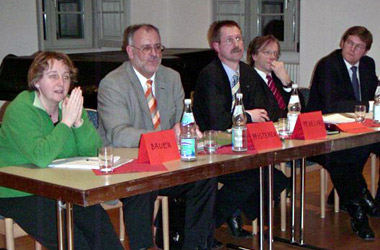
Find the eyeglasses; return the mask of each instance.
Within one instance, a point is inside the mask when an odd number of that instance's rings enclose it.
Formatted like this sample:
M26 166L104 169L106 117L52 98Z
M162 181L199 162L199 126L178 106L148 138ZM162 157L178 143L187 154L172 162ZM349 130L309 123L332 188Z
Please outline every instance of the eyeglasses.
M276 51L265 50L263 51L259 51L261 52L266 56L268 57L272 55L277 58L279 57L279 53Z
M235 37L231 37L225 40L224 43L228 45L230 45L234 44L235 40L237 44L238 43L239 43L243 41L243 38L240 36L236 36L238 37L233 38Z
M354 48L354 50L364 50L366 49L366 45L361 44L357 44L352 41L348 39L347 38L346 42L349 47Z
M154 50L156 52L162 52L166 49L165 48L162 44L154 44L153 46L151 45L145 45L140 48L136 47L132 45L129 45L132 47L136 49L141 51L142 53L146 54L150 53Z

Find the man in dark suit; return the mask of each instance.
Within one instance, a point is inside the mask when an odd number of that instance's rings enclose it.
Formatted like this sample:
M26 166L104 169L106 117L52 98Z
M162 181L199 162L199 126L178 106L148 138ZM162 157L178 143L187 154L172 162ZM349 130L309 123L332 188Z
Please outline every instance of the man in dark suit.
M224 131L232 126L233 93L234 81L235 76L238 76L239 92L243 93L243 102L245 107L248 122L261 122L269 120L268 112L264 109L256 108L260 104L256 102L257 96L262 94L258 85L254 80L254 72L252 67L240 61L243 55L244 45L241 30L237 22L227 20L214 22L210 27L208 34L210 45L217 53L217 57L201 71L198 79L194 96L194 105L193 109L196 121L202 131L209 130L220 130ZM218 177L218 181L224 184L217 194L216 211L216 227L220 226L227 220L230 228L236 237L250 237L248 233L240 228L240 222L231 216L238 207L251 220L255 219L258 214L259 198L259 174L257 169ZM275 172L275 194L279 195L286 185L287 179L282 173L277 170Z
M366 105L368 110L369 100L373 99L377 83L374 60L365 54L370 50L372 42L372 35L365 27L355 26L350 28L344 33L340 42L340 49L333 52L319 61L316 67L312 82L308 110L312 111L317 110L321 110L324 114L328 113L345 112L354 112L355 105L361 104ZM374 233L370 227L367 215L375 217L380 217L380 208L378 203L373 199L368 190L362 172L364 166L371 151L372 145L337 152L321 156L315 159L329 171L332 180L341 200L345 205L351 217L351 223L353 230L357 233L359 237L366 240L370 240L374 239Z
M175 133L179 135L179 122L182 115L184 93L179 74L173 70L161 65L163 47L158 29L151 24L132 25L127 28L126 43L126 51L130 59L118 68L108 74L100 83L98 94L99 130L105 144L117 147L138 147L142 134L165 129L174 129ZM215 179L210 179L168 188L123 199L124 219L129 240L131 250L156 249L152 239L152 226L154 202L158 194L186 198L186 205L183 249L196 250L211 248L211 240L213 232L213 214L215 201L216 183Z
M266 94L257 97L261 103L268 113L270 120L275 121L279 118L283 118L287 116L287 105L289 101L291 92L291 85L293 84L286 70L283 62L278 61L280 54L280 45L277 39L272 35L268 35L264 36L259 36L252 40L248 47L247 54L247 60L248 64L254 67L254 82L258 83L261 92Z

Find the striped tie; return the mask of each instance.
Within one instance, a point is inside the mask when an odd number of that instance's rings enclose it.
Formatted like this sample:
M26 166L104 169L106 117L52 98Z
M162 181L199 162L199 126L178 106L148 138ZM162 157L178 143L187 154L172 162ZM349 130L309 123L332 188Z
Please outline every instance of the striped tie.
M240 92L240 86L239 77L237 75L233 75L232 80L231 89L232 97L232 101L231 112L233 109L235 104L236 94Z
M159 112L157 108L157 102L153 95L152 90L152 80L147 80L146 85L147 83L147 89L145 93L145 97L148 103L149 109L151 114L152 120L153 125L155 130L160 130L160 117Z
M274 82L272 76L268 74L266 77L268 81L268 86L270 89L274 97L276 98L278 105L280 109L284 110L286 106L284 100Z

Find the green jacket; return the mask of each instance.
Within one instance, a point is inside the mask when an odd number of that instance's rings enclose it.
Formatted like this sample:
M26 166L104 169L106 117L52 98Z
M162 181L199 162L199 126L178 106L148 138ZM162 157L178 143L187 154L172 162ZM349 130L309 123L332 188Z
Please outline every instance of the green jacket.
M58 123L55 127L47 112L42 106L36 92L22 91L12 102L7 108L5 113L0 131L0 167L14 165L33 164L40 168L45 168L55 159L79 156L95 156L97 152L97 148L102 145L101 139L95 128L89 120L84 109L82 115L84 122L79 128L70 128L63 123ZM32 195L27 193L7 188L0 187L0 197L18 197ZM59 121L61 118L61 109L59 109Z

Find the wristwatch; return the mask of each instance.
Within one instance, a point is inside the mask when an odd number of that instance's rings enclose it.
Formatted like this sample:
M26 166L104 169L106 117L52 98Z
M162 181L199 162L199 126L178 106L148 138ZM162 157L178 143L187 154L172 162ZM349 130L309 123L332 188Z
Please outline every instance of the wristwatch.
M295 83L291 80L291 81L286 84L285 87L290 88L292 85L293 84Z

